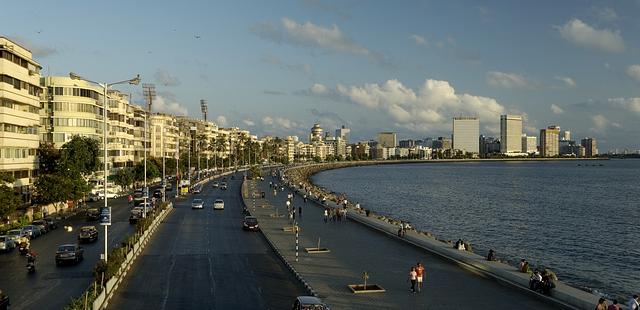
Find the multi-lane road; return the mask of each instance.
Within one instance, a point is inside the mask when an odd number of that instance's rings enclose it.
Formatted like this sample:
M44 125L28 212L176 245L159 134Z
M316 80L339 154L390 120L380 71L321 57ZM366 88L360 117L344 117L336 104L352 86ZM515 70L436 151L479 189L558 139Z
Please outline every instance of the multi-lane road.
M243 204L240 196L241 176L237 175L234 179L228 179L229 190L213 189L210 183L205 184L201 193L176 201L173 212L165 219L149 244L137 261L109 305L109 309L283 309L290 308L296 296L306 294L305 290L277 257L259 232L248 232L241 229ZM205 209L191 210L191 198L202 198L205 202ZM216 198L222 198L225 203L225 210L213 210L212 205Z
M0 254L0 289L10 296L12 309L62 309L72 298L77 297L93 282L92 270L104 249L104 230L97 221L88 222L84 214L79 214L58 223L60 227L31 241L31 248L38 254L37 263L37 271L33 274L28 274L25 267L26 258L18 254L17 250L7 253ZM85 248L84 260L77 265L69 265L57 267L54 259L57 246L66 243L76 243L79 230L84 225L97 225L99 236L98 242L81 245ZM130 212L130 207L126 197L107 200L112 208L112 224L108 229L109 237L108 242L110 248L119 244L128 235L134 231L135 226L129 224L128 219ZM103 206L103 201L89 203L90 207ZM64 230L62 226L72 226L73 230L69 232Z

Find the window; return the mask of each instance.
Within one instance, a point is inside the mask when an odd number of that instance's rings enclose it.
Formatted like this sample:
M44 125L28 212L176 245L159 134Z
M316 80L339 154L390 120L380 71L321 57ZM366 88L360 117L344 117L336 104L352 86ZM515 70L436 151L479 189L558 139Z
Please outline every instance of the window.
M54 90L54 95L63 95L63 88L61 87L55 87Z

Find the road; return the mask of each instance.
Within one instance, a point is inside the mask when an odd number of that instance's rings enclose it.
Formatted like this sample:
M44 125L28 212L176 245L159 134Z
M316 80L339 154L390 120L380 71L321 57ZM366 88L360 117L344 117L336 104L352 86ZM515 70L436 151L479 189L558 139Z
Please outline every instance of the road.
M59 222L59 228L31 241L31 248L38 254L36 274L28 274L25 267L26 261L25 257L18 254L17 250L7 253L0 254L0 288L9 295L13 309L32 309L36 307L40 309L62 309L72 298L80 296L85 289L93 282L92 270L104 249L104 228L96 221L88 222L82 213ZM77 237L80 227L87 225L96 225L98 229L99 239L96 243L82 244L85 250L84 260L77 265L72 265L56 267L54 258L57 246L61 244L77 242ZM109 248L116 246L128 235L133 233L135 226L129 224L128 220L130 209L125 196L120 198L107 200L112 208L112 224L109 228ZM103 201L89 203L90 207L99 207L103 205ZM73 232L68 232L62 228L65 224L73 227Z
M273 252L262 235L257 232L249 232L241 230L242 218L242 201L240 196L241 176L229 180L229 190L213 189L209 183L204 186L202 193L176 202L174 210L164 221L143 253L138 259L109 305L109 309L284 309L291 306L295 296L307 294L304 289ZM192 198L201 198L206 202L203 210L191 210L190 203ZM213 210L212 205L215 198L222 198L225 202L225 210Z

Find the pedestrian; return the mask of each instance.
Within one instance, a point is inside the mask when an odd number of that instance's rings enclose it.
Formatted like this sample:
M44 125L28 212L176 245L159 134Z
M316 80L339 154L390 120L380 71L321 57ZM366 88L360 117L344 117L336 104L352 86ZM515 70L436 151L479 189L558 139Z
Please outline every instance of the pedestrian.
M420 292L422 288L424 273L425 270L423 266L419 261L416 266L417 287L418 292Z
M307 201L307 197L306 193L303 197L304 202L306 205Z
M328 211L328 210L326 207L324 210L324 222L327 223L328 219L328 214L329 216Z
M490 261L495 261L496 259L496 254L494 250L492 249L490 249L488 254L487 256L487 260Z
M414 267L412 267L409 273L409 279L407 279L411 282L411 286L410 290L414 293L416 293L416 287L417 275L416 268Z
M302 207L300 206L299 205L298 210L299 215L298 215L301 220L302 216Z
M632 298L628 303L628 309L631 310L640 310L639 296L636 294L635 293L632 297Z
M615 299L614 299L611 305L608 306L607 310L620 310L620 306L618 305L618 301Z
M607 303L605 298L600 298L598 301L598 303L595 308L595 310L607 310Z

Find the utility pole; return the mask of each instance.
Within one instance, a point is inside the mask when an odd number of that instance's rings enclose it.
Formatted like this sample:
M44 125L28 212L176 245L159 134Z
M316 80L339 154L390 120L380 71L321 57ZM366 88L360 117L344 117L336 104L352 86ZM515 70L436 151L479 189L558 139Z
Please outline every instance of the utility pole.
M148 119L151 114L151 108L153 100L156 96L155 85L153 84L142 84L143 91L143 95L147 100L147 110L145 114L144 133L144 139L143 137L144 145L144 205L143 218L146 218L147 208L147 201L149 192L148 188L147 179L147 151Z

